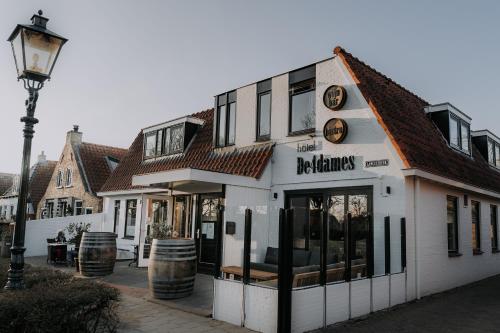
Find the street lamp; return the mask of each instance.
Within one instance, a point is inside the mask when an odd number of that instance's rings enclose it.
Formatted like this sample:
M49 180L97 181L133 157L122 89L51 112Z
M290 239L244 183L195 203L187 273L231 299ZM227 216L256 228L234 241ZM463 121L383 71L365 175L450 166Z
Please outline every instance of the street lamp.
M23 277L24 265L24 255L25 225L30 166L31 144L34 132L33 127L38 121L34 116L39 90L43 87L45 80L49 79L61 49L67 39L46 29L48 18L43 17L40 9L31 19L33 25L17 25L8 40L11 44L15 61L18 79L22 79L29 96L25 103L27 112L26 116L21 118L21 122L26 123L23 130L24 139L20 189L18 199L16 219L13 244L11 248L11 259L7 282L4 289L23 289L25 285Z

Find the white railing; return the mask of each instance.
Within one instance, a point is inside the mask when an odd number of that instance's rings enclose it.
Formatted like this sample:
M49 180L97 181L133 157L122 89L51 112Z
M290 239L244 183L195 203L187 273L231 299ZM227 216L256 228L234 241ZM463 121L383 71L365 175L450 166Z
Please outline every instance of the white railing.
M55 238L59 230L63 230L67 236L67 231L65 230L70 223L90 223L90 231L101 231L104 220L104 213L99 213L97 214L93 214L52 218L50 219L30 220L26 221L26 229L25 244L26 250L25 255L26 257L47 255L47 238Z

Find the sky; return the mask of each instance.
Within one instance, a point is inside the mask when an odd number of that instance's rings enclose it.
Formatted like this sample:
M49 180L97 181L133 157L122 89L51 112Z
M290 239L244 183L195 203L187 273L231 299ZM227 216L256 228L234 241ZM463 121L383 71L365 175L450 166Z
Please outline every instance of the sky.
M282 1L260 0L167 1L93 0L80 1L64 0L39 1L33 0L5 0L0 3L0 35L6 40L17 23L28 23L32 14L41 9L49 20L47 28L70 39L62 50L50 80L40 92L36 112L38 122L32 148L32 162L42 150L50 160L57 160L63 148L66 132L78 123L84 141L128 148L141 128L212 107L214 95L331 57L333 48L338 45L431 103L449 102L472 117L472 130L488 129L500 136L499 95L500 1L408 1L402 0L352 1ZM22 152L22 124L18 120L25 114L24 101L28 94L17 79L10 43L0 41L0 172L20 173Z

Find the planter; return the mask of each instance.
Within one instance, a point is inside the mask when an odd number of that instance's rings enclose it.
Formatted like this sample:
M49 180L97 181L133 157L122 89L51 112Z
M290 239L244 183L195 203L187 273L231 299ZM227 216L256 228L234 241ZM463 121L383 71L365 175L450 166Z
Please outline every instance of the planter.
M196 250L194 240L188 239L176 239L160 240L154 239L151 246L151 252L149 260L148 273L149 288L153 297L161 299L172 299L185 297L191 295L193 291L196 273Z
M116 234L109 232L84 232L80 244L78 254L78 261L80 273L85 276L105 276L113 273L114 266L116 259L117 250L116 245Z

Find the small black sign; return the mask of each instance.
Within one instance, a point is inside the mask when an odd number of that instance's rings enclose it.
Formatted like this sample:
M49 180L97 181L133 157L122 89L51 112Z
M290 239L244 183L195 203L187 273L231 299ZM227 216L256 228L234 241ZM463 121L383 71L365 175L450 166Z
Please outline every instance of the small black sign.
M367 168L371 167L375 167L388 166L389 164L389 160L387 159L383 159L381 160L366 161L365 163L365 167Z

